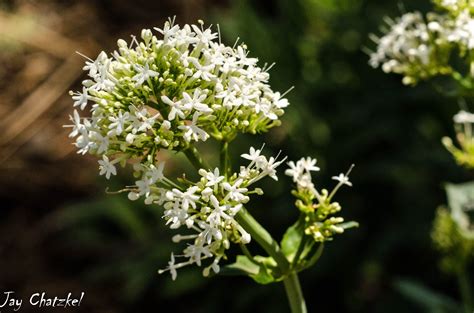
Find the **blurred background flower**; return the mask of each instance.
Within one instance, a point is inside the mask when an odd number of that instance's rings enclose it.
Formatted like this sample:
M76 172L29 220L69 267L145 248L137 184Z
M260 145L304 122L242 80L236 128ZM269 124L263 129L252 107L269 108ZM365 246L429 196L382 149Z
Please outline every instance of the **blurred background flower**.
M353 0L267 0L263 1L189 0L132 1L2 0L0 4L0 224L0 290L14 290L25 297L40 291L61 295L70 291L87 292L80 312L140 312L159 311L171 305L175 312L245 312L249 311L288 312L282 285L256 286L249 278L219 276L207 280L195 269L184 269L175 283L169 276L158 276L157 270L166 264L172 249L171 234L161 227L161 209L129 201L124 194L106 194L104 186L116 185L117 189L133 181L129 175L118 176L106 184L103 177L97 177L97 160L77 156L64 127L72 110L69 89L79 90L84 60L75 51L94 57L100 50L111 51L120 37L129 40L131 34L138 35L141 29L162 25L167 18L175 15L179 23L194 23L199 19L220 24L224 42L231 45L238 36L248 45L251 57L259 57L259 64L277 62L271 73L272 89L284 91L295 85L288 97L291 104L282 120L284 124L265 135L266 147L276 153L281 149L292 160L306 154L316 158L323 169L318 178L323 185L328 185L333 174L356 162L351 178L354 188L349 192L341 192L338 199L344 206L347 220L359 220L360 228L329 245L318 265L301 277L309 307L321 312L432 312L437 303L428 290L419 288L419 283L457 299L456 283L439 271L437 253L432 247L430 229L438 204L446 202L441 181L459 182L471 179L458 167L440 143L441 136L453 134L451 117L459 108L455 98L443 97L436 90L445 82L422 83L415 89L404 87L396 75L387 75L370 67L364 48L375 49L367 36L376 30L384 15L398 16L401 12L428 9L431 4L426 0L406 1L407 8L399 8L399 1ZM291 179L286 177L285 184L266 183L268 192L252 211L277 238L297 216L290 193ZM260 138L249 136L239 140L230 152L239 156L250 145L261 146ZM425 300L421 305L408 298L416 293ZM171 160L168 168L183 166ZM272 211L272 220L262 218ZM23 313L35 310L26 306Z

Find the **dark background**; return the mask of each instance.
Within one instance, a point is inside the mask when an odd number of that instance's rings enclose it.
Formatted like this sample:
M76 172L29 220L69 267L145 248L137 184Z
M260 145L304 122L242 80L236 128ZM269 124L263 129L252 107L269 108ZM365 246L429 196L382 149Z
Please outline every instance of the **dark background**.
M219 276L206 280L195 267L182 270L174 283L168 275L158 275L157 270L166 266L170 253L177 250L162 222L160 209L128 201L125 195L106 195L105 187L115 191L132 180L127 172L109 182L98 176L95 158L77 156L64 127L73 108L68 89L79 89L84 59L74 54L76 50L93 57L101 50L112 51L117 38L129 39L130 34L138 35L142 27L161 26L167 17L176 15L179 23L193 23L202 18L209 24L220 23L224 41L232 44L238 36L248 45L252 56L260 58L260 64L277 62L270 74L274 90L286 91L291 85L296 87L288 96L291 104L280 127L263 136L240 138L230 149L235 158L250 146L267 142L267 153L282 151L294 160L307 155L318 158L322 170L315 180L319 186L331 186L330 177L346 170L352 162L356 164L352 176L353 188L342 190L337 197L343 208L343 216L360 222L360 228L351 230L329 243L319 264L300 275L310 312L432 312L415 303L398 286L407 280L458 300L456 281L438 270L439 257L431 243L430 230L436 207L446 202L442 182L462 182L470 179L470 174L457 167L439 141L443 135L453 135L452 116L459 108L456 99L443 96L435 85L423 83L415 88L403 86L400 77L369 68L364 48L375 48L368 35L378 30L384 16L398 16L405 10L427 10L431 5L427 0L406 0L404 9L397 0L348 0L212 1L208 0L126 1L52 1L0 0L0 291L14 290L27 301L31 293L44 291L52 296L86 292L82 306L76 312L161 312L170 306L174 312L289 312L281 284L259 286L248 278ZM252 202L253 213L278 239L297 216L290 193L291 182L282 176L280 184L262 183L266 196ZM39 312L24 303L21 312Z

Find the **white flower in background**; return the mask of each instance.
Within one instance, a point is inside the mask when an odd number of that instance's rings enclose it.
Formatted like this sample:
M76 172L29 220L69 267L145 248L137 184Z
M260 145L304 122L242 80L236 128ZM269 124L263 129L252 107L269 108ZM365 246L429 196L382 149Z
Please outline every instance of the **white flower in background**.
M471 14L469 10L464 10L458 15L454 21L453 26L450 32L447 37L447 40L451 42L455 42L460 44L471 51L474 47L474 19Z
M473 9L474 9L474 3L470 0L433 0L438 6L449 11L453 14L460 14L458 13L464 10Z
M460 111L454 115L453 119L455 123L461 124L468 123L474 123L474 114L463 110Z
M375 68L381 66L383 71L387 73L392 72L407 75L411 75L411 71L422 69L427 66L430 62L432 50L430 32L420 12L406 13L394 21L387 18L386 21L389 29L381 38L373 38L377 45L376 50L370 54L369 64Z
M347 174L342 173L337 176L333 176L332 179L337 181L342 184L349 185L347 186L352 186L352 184L349 180L349 177L345 175Z
M291 161L287 163L289 167L285 172L286 175L292 177L293 181L297 184L298 187L305 188L312 188L313 186L311 178L311 171L318 171L321 169L316 166L317 160L309 157L303 158L296 162Z
M330 192L326 189L322 189L318 190L312 182L311 172L316 172L320 170L316 165L316 159L308 157L302 158L296 162L291 161L287 163L289 167L284 173L291 177L296 184L297 188L293 192L297 199L295 204L305 216L305 234L309 235L317 242L324 242L332 239L334 235L343 233L346 228L355 227L359 224L352 222L344 224L344 219L341 217L330 216L337 213L342 209L338 202L333 202L333 197L343 185L353 186L349 179L349 175L354 166L353 164L346 173L342 173L331 178L339 182Z

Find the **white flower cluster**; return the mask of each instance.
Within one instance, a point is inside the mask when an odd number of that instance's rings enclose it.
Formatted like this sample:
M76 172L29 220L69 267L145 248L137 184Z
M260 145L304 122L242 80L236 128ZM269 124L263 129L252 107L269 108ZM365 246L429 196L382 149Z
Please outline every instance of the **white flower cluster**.
M466 10L474 10L474 3L470 0L434 0L433 2L441 8L449 11L455 14L461 11Z
M154 169L145 171L142 179L136 182L135 190L131 190L132 200L143 194L146 198L148 203L156 203L165 206L164 218L171 229L183 229L184 234L178 234L173 237L173 242L190 241L180 255L172 255L168 267L160 272L170 271L173 279L175 279L179 268L193 264L201 266L203 260L212 259L202 272L204 276L209 275L210 271L219 272L219 263L232 243L248 244L252 238L235 219L235 216L249 200L249 195L253 193L262 194L260 189L248 189L252 184L267 176L277 180L276 169L284 160L278 160L272 157L268 158L260 154L262 150L251 148L249 154L243 154L242 157L250 161L248 166L240 168L240 171L227 178L221 174L218 168L211 171L203 169L199 170L200 180L196 183L188 182L189 186L185 188L163 188L155 185L162 179L161 173L155 174ZM177 258L185 259L177 264Z
M341 211L341 206L336 202L331 201L339 188L343 185L353 186L348 177L353 165L346 174L342 173L337 176L333 176L332 179L337 181L338 183L330 193L325 189L318 191L315 187L312 181L311 172L321 170L316 166L317 160L309 157L300 159L296 163L292 161L288 162L289 167L284 173L291 177L298 188L292 193L298 198L296 205L305 216L305 233L312 236L315 241L320 242L331 240L333 235L342 233L348 224L343 224L344 220L342 217L327 217ZM347 227L355 226L355 224L351 224Z
M459 0L443 0L437 2L441 8L450 11L440 14L431 12L427 14L426 19L420 12L407 13L394 21L387 19L389 29L381 38L373 37L377 45L376 50L370 54L369 64L373 67L381 67L384 72L391 72L404 75L403 82L407 84L413 84L422 79L426 79L438 75L453 74L453 69L449 64L451 53L460 53L461 57L465 56L467 51L474 49L474 4Z
M456 43L460 45L461 49L466 50L470 50L474 49L474 18L469 10L464 10L456 17L454 21L450 21L449 26L447 33L447 39L449 42Z
M251 162L236 174L220 173L218 168L211 171L202 167L199 171L200 180L194 184L184 176L175 182L164 175L164 162L157 161L157 152L162 149L185 153L191 161L198 158L194 144L211 138L228 143L239 133L256 133L263 132L280 123L279 118L289 104L282 94L273 91L268 84L270 67L258 67L256 58L250 58L245 44L226 46L220 42L220 34L204 28L202 23L180 27L170 20L161 28L154 28L160 34L156 37L150 29L141 30L141 41L134 37L130 44L118 39L118 50L109 55L102 51L95 60L88 59L83 69L88 73L88 79L84 80L81 92L71 92L76 109L70 118L72 122L70 137L74 137L79 154L99 154L99 173L108 179L117 173L117 164L124 166L132 159L135 184L124 189L130 200L144 199L146 204L157 204L164 208L163 219L170 228L183 230L182 234L174 236L174 242L189 241L181 255L172 254L168 269L175 280L177 268L192 264L211 263L203 271L203 275L219 271L219 261L223 258L231 243L248 244L252 238L234 219L252 193L263 194L259 188L249 189L252 184L267 176L277 180L276 169L284 160L261 155L261 149L252 149L241 156ZM92 112L89 117L81 117L79 110Z
M377 44L376 52L371 53L369 63L373 68L381 66L383 71L387 73L391 72L400 74L404 74L406 78L405 83L409 83L412 76L418 76L428 75L423 71L431 62L432 49L430 33L421 13L416 12L405 14L396 20L386 19L386 22L390 29L389 31L379 38L372 37Z
M215 40L220 36L209 28L204 29L202 25L174 25L173 21L167 21L163 28L154 28L160 34L161 40L148 29L141 30L141 42L134 37L130 44L118 39L118 49L109 56L102 51L96 60L88 59L84 68L90 78L83 81L82 92L71 92L75 107L82 110L90 107L91 117L81 117L76 109L73 114L70 137L75 137L79 154L89 153L108 156L101 165L101 172L109 176L115 173L108 158L118 153L127 154L128 158L135 157L142 158L162 148L181 152L194 142L207 140L211 136L219 140L231 140L239 133L256 133L265 131L280 123L279 119L288 103L281 93L272 91L268 83L268 68L257 67L257 59L249 57L245 44L229 47Z
M445 147L454 157L458 164L465 166L471 169L474 167L474 139L473 134L474 114L470 112L464 110L460 110L453 118L455 125L456 137L457 145L455 145L452 139L446 136L442 138L442 142Z

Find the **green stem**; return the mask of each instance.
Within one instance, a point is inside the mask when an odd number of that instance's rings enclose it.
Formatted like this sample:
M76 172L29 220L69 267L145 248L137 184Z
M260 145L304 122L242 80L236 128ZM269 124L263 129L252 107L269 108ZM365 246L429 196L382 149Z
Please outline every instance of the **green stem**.
M226 141L222 141L221 144L220 156L220 160L221 170L223 174L226 178L228 178L230 170L230 162L228 152L228 142Z
M239 244L241 249L244 254L250 261L258 266L262 265L254 259L254 258L248 249L245 244L241 243Z
M307 313L307 310L300 283L298 277L296 273L292 272L283 280L286 292L289 302L292 313Z
M280 269L284 274L288 271L290 266L289 262L286 257L282 252L280 247L276 240L274 240L270 234L261 226L245 208L242 208L235 217L236 220L251 236L277 263Z
M319 259L321 256L324 249L324 243L320 243L316 251L313 255L305 265L304 268L308 268L313 266Z
M458 282L464 307L464 312L467 313L472 313L473 311L472 296L470 283L466 267L462 270L457 273L458 278Z
M202 168L207 169L211 169L210 168L207 164L201 157L198 152L196 148L191 146L192 147L190 147L183 151L186 156L188 159L196 169L197 170L201 169Z

